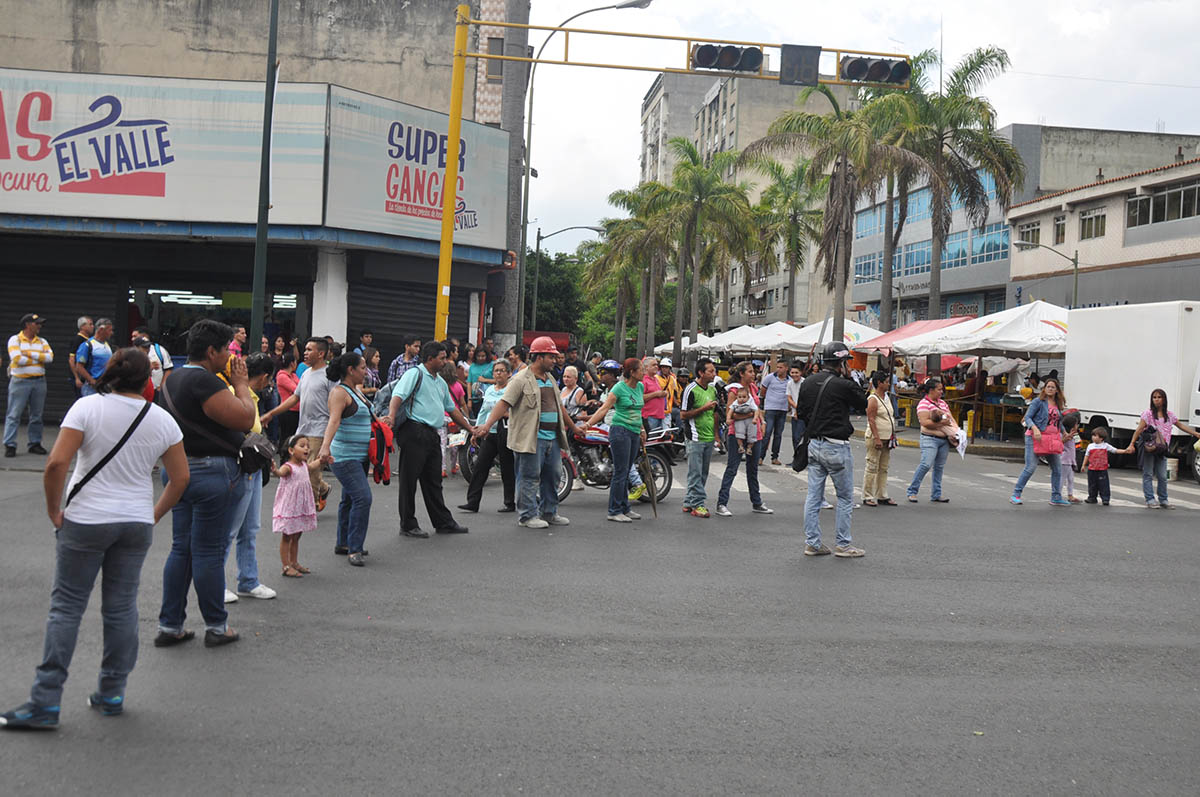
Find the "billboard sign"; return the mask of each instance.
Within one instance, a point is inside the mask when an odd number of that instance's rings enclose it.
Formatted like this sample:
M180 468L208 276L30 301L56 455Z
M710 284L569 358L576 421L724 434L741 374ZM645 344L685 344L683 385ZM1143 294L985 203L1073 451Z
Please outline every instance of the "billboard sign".
M330 87L329 166L325 224L329 226L440 241L443 194L442 176L452 149L447 139L448 115L340 87ZM464 120L459 151L459 173L455 196L455 242L495 249L506 249L508 133L495 128Z
M262 83L83 74L0 69L0 212L85 217L247 223L256 221L263 110ZM274 105L271 223L320 225L327 85L280 83Z

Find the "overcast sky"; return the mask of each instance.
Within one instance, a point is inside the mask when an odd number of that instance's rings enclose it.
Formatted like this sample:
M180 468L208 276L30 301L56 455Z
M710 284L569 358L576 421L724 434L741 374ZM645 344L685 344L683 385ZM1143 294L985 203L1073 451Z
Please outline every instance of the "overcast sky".
M1008 0L1002 3L921 0L893 3L800 3L793 0L655 0L648 10L602 10L576 20L569 27L851 48L912 54L937 45L943 19L946 64L951 66L976 46L996 45L1009 51L1013 71L992 81L983 92L997 108L999 125L1024 123L1153 131L1160 125L1172 133L1200 133L1200 75L1183 66L1194 61L1196 31L1200 30L1200 3L1195 0ZM532 248L538 225L546 233L573 225L594 225L603 217L617 215L605 199L614 189L634 187L639 177L640 106L654 73L542 65L536 73L532 162L540 176L531 182L529 242ZM573 35L570 44L570 59L656 66L684 67L684 43ZM557 25L573 13L604 4L595 0L532 0L531 24ZM586 235L571 230L544 242L549 251L571 251ZM542 57L561 58L563 33L556 33ZM530 43L537 49L545 33L531 30Z

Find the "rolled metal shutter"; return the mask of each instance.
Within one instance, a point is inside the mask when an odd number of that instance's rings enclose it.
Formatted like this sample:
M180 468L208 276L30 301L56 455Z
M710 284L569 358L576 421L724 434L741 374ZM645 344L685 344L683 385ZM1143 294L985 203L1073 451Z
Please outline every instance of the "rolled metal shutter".
M370 328L374 335L374 346L381 351L381 369L386 370L387 364L402 351L402 339L405 334L419 334L424 342L430 340L434 332L436 286L418 283L371 281L359 281L349 283L348 298L348 328L346 340L356 344L361 330ZM469 329L470 290L451 287L447 337L465 338Z

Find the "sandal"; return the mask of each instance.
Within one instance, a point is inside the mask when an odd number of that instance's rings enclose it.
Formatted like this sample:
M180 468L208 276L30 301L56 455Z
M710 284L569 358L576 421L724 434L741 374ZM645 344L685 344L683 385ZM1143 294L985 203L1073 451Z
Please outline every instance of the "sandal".
M292 566L295 570L304 575L310 574L311 570L297 563Z
M868 500L864 499L862 502L862 506L876 507L878 506L877 502L873 500Z
M291 565L290 565L282 569L282 576L286 577L297 578L302 577L302 573Z
M879 501L879 505L886 506L898 506L897 502L896 502L890 498L886 498Z

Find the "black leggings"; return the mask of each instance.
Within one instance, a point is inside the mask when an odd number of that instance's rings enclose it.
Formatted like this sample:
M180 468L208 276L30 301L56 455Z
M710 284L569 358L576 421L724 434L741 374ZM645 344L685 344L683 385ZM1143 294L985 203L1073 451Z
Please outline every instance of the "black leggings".
M477 510L481 499L483 488L495 460L499 457L505 507L515 507L515 477L514 456L507 443L507 429L500 429L494 434L488 434L479 445L479 453L468 489L466 504Z

